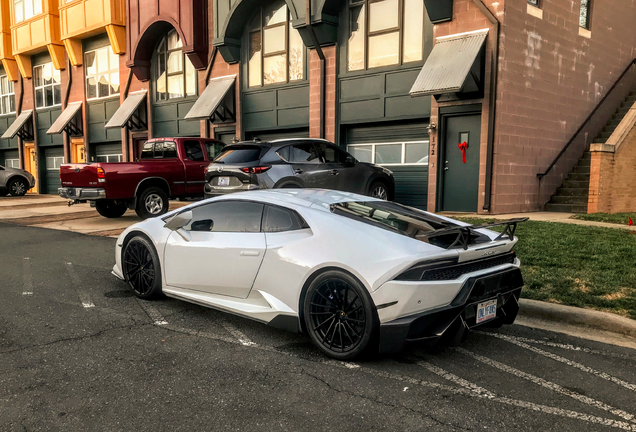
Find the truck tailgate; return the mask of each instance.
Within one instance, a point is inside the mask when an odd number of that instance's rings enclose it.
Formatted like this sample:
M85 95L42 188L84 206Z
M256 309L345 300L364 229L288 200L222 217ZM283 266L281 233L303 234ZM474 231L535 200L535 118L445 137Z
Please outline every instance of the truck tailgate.
M73 187L96 187L98 184L97 169L97 165L79 164L62 164L60 168L60 177L62 186Z

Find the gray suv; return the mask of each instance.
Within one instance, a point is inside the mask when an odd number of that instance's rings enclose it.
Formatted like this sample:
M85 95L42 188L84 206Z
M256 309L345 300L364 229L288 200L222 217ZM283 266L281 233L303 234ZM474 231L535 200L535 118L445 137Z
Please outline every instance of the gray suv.
M205 178L205 194L207 198L234 192L261 189L286 188L317 188L337 190L367 195L386 200L392 200L394 196L394 180L392 172L380 166L357 161L354 157L328 141L324 140L299 138L266 142L257 140L226 146L207 168Z
M9 193L13 196L24 196L31 188L35 187L35 179L33 175L21 169L5 167L0 165L0 196L5 196Z

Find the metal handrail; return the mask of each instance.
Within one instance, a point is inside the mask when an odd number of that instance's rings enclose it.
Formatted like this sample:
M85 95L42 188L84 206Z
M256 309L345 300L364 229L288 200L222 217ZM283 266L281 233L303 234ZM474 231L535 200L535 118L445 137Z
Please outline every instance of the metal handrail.
M550 165L545 172L536 174L538 178L541 179L546 176L553 168L569 147L575 140L579 134L590 121L594 115L609 96L629 71L630 69L636 65L636 58L634 58L619 77L590 114L574 134L568 142Z

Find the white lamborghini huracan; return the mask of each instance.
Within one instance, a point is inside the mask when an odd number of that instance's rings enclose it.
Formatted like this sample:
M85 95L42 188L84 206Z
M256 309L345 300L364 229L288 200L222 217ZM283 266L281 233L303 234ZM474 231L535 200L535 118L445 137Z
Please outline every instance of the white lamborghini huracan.
M281 189L239 193L198 202L167 214L161 218L147 220L130 227L118 238L113 273L128 284L139 298L148 299L164 295L243 316L280 328L308 333L315 345L327 355L347 361L367 351L392 352L401 350L405 342L416 341L458 343L466 336L468 329L480 325L496 326L514 323L523 282L519 267L520 263L513 250L517 241L514 234L519 219L486 226L503 226L502 234L394 203L358 195L328 190Z

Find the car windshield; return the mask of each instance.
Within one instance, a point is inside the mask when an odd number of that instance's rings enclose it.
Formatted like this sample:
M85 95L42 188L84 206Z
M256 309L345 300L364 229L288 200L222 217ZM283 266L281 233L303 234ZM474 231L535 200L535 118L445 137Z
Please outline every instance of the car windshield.
M261 147L255 146L231 146L226 148L212 161L215 163L224 163L228 164L243 163L254 162L260 160L261 151Z

